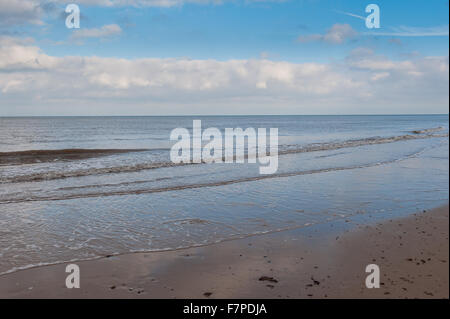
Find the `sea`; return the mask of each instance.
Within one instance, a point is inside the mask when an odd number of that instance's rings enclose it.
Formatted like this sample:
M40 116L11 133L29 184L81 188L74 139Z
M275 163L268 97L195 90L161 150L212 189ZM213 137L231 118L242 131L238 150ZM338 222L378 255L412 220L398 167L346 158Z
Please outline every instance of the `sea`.
M65 262L101 258L108 255L169 250L213 244L218 242L291 229L298 229L363 215L367 222L400 217L449 203L449 115L398 115L294 116L166 116L106 117L0 117L0 275L34 267ZM227 128L278 128L278 170L272 174L260 174L259 163L248 163L253 150L248 149L244 163L172 163L169 152L176 141L170 139L171 130L179 127L192 131L193 120L201 120L202 128L215 127L222 132Z

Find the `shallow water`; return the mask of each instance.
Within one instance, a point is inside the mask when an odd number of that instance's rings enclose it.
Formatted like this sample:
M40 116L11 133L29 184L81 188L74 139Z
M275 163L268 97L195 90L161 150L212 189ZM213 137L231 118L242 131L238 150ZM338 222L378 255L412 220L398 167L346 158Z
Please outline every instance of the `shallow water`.
M276 116L196 117L0 118L0 274L41 264L93 258L110 254L180 248L206 244L218 241L314 224L354 215L395 217L448 202L448 115L424 116ZM201 119L203 128L216 127L222 130L227 127L278 127L279 136L279 167L275 175L259 175L259 164L217 164L175 165L169 161L170 131L177 127L192 128L192 119ZM69 157L66 150L82 149L83 156ZM39 150L39 156L30 156L30 150Z

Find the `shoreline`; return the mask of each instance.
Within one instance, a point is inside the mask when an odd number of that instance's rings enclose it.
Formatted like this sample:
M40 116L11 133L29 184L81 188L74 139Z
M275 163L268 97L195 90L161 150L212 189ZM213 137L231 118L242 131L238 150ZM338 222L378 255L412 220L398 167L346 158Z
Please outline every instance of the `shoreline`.
M295 229L232 240L209 245L168 251L132 253L85 261L74 262L80 267L81 289L66 289L65 284L67 263L29 268L0 276L0 298L449 298L448 247L448 209L448 205L407 216L379 222L358 223L350 220L342 220ZM368 290L365 285L365 266L374 263L380 266L381 288Z

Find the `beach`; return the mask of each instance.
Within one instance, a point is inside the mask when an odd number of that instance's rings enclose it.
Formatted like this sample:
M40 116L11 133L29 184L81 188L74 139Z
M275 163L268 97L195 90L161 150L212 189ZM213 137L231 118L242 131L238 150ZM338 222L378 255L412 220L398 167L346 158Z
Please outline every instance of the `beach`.
M169 138L174 127L186 127L189 132L195 117L70 117L0 119L0 297L9 298L343 298L351 297L416 298L438 298L448 296L448 272L441 269L449 261L442 249L448 246L448 116L443 115L381 116L201 116L202 128L215 127L221 132L231 127L253 128L274 127L279 131L277 171L270 174L260 174L261 163L183 163L173 163L169 156L173 142ZM371 263L380 268L380 288L365 289L366 267ZM80 267L80 288L66 289L67 264L74 264ZM248 159L257 151L249 146L244 157Z
M449 273L448 268L449 256L449 209L446 205L435 209L415 212L409 216L368 224L355 218L311 227L267 234L200 247L160 252L126 254L118 256L107 256L97 260L76 262L80 269L81 279L80 288L69 289L65 287L65 264L38 267L0 276L0 298L7 298L449 298ZM365 267L369 264L377 264L380 269L380 288L367 289L365 285Z

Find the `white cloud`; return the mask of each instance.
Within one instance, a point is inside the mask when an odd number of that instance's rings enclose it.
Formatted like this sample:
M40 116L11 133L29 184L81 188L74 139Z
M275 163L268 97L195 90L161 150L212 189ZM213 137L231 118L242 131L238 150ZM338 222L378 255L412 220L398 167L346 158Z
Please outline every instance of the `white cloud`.
M299 36L297 40L303 43L307 42L322 41L334 44L343 44L346 40L351 39L357 36L357 32L348 24L340 24L336 23L324 34L314 34L302 36Z
M119 25L115 24L111 24L109 25L105 25L99 28L95 28L87 29L89 28L75 29L73 32L71 36L72 39L95 38L106 38L116 36L121 34L122 30Z
M0 72L22 72L47 68L52 66L51 62L54 58L42 53L38 47L32 45L34 41L30 38L19 39L12 37L4 36L0 36Z
M0 26L7 26L12 25L29 23L34 24L42 24L41 19L43 12L40 1L36 0L0 0Z
M448 57L427 57L411 60L393 61L365 49L355 50L346 61L339 63L303 63L277 62L264 59L219 61L164 58L125 59L94 57L53 57L44 53L28 39L20 40L9 37L0 37L0 115L29 114L189 114L295 113L360 113L445 112L448 104L448 78L449 66Z

